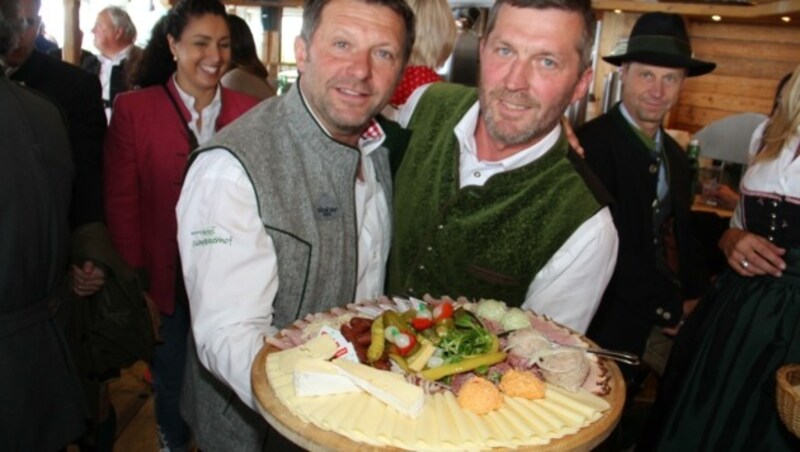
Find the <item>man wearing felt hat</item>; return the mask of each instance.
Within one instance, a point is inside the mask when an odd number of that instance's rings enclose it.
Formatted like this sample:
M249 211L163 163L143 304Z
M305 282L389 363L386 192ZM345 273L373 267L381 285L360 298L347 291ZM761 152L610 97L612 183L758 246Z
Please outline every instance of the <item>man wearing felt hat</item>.
M662 125L664 117L677 102L685 79L711 72L717 65L693 58L690 43L683 20L679 15L656 12L642 15L632 29L625 53L602 58L607 62L620 67L623 99L607 113L587 123L576 133L586 153L586 161L606 187L614 199L611 209L620 238L618 259L614 273L587 333L589 337L602 346L642 354L653 326L674 333L682 320L690 312L707 281L705 266L689 224L689 214L691 202L689 165L683 149L665 131ZM629 379L635 376L635 368L625 368L624 372Z

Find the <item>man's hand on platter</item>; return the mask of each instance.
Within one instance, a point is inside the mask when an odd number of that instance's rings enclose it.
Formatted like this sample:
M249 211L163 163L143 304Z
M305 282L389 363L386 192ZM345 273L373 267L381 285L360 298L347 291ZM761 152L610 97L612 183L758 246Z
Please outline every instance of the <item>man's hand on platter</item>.
M719 246L725 255L730 266L738 273L743 276L769 275L780 277L786 265L782 257L787 251L775 245L763 237L737 228L730 228L724 233L719 242Z

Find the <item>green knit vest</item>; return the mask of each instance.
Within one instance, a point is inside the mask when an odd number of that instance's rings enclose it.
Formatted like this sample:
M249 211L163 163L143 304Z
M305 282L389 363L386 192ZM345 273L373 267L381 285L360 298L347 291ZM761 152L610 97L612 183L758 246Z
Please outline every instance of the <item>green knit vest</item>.
M493 176L481 187L472 186L459 189L459 145L453 129L478 98L475 89L440 82L429 88L416 108L409 125L412 136L402 163L394 181L394 222L392 256L389 265L388 286L390 294L443 295L502 299L512 306L522 305L528 288L534 277L578 227L602 207L567 157L568 147L564 136L539 159L523 167Z

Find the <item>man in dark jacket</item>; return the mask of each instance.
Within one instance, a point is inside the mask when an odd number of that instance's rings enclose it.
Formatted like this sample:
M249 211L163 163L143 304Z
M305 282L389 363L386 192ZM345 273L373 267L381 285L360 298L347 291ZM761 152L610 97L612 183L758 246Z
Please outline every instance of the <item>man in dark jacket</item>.
M39 94L23 88L0 75L0 134L4 142L0 154L0 232L0 357L0 443L5 451L59 450L85 431L88 412L78 378L63 335L53 316L53 308L60 302L69 245L68 212L73 171L64 119L56 106ZM18 24L29 29L30 19L18 20L18 0L0 0L0 70L5 70L4 55L17 41L19 34Z
M104 222L102 179L102 152L106 126L100 94L100 84L96 78L77 67L50 57L34 49L34 42L40 22L39 14L40 0L21 0L20 3L27 27L23 32L16 47L6 55L9 77L44 94L62 109L67 119L69 137L76 174L72 190L72 200L69 216L71 230L75 231L86 225ZM103 281L103 273L89 261L81 262L79 267L73 269L78 278L76 290L77 295L87 295L99 289Z
M602 346L642 354L653 326L676 327L691 310L707 281L705 268L689 224L689 211L691 203L689 164L683 150L663 129L662 120L677 101L685 78L704 74L714 69L715 64L693 59L685 27L680 15L649 12L640 17L633 28L625 54L605 57L605 61L621 67L622 100L607 113L588 123L576 132L586 152L586 161L613 196L612 212L620 239L618 259L614 274L586 335ZM626 376L632 377L635 369L625 368Z

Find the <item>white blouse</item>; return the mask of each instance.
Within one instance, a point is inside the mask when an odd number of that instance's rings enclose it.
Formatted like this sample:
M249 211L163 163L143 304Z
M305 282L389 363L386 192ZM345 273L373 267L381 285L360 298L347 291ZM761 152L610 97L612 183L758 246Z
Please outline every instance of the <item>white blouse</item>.
M789 139L776 158L772 160L759 162L751 165L747 170L741 181L740 190L741 194L774 194L794 198L795 202L800 203L800 159L794 158L800 142L800 130L798 130L791 139ZM767 120L757 127L752 136L749 154L752 162L760 147L761 139ZM738 204L730 223L731 227L744 229L742 198Z

